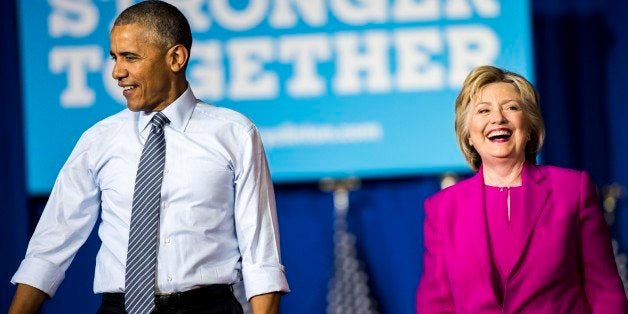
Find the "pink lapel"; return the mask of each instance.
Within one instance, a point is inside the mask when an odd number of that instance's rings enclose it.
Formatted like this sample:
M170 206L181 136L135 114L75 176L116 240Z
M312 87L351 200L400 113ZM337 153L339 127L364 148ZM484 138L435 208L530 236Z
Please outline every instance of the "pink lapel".
M549 188L546 187L541 184L544 178L542 171L535 165L531 165L526 163L522 174L523 196L523 209L529 212L523 228L523 236L515 245L515 258L511 267L507 278L511 277L519 264L537 222L544 208L550 192Z
M460 195L459 201L462 206L463 223L466 227L467 232L462 235L462 246L465 251L467 256L476 261L477 273L484 289L491 292L495 302L497 303L491 282L491 271L492 267L491 258L491 252L488 244L489 242L487 226L487 221L485 209L484 184L482 170L481 166L477 173L470 179L468 188L463 190L464 194Z

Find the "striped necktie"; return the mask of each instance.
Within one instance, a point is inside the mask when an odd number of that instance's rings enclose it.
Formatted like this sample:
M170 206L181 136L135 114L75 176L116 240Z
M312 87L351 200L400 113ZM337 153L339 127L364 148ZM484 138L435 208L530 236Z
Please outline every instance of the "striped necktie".
M127 257L125 286L125 306L129 314L143 314L150 313L154 308L156 257L158 238L161 189L165 159L165 152L166 146L163 128L170 120L159 111L151 120L152 128L141 154L136 179L133 200Z

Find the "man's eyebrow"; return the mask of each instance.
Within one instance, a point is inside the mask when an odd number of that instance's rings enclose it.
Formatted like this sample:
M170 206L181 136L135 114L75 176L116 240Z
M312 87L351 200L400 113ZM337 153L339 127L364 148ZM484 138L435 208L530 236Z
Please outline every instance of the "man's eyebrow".
M135 56L139 56L139 54L133 52L123 51L125 52L120 52L119 55L125 57ZM116 54L112 51L109 52L109 53L111 56L115 56Z

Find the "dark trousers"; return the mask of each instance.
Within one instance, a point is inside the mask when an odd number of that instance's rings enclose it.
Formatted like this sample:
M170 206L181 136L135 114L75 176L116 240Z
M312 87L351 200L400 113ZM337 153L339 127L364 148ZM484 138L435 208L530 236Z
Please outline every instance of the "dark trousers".
M156 314L182 314L186 313L190 314L194 313L203 314L242 314L243 310L240 304L232 292L230 286L226 285L212 285L184 292L165 295L157 295L155 298L155 310L151 313ZM98 311L99 314L125 314L124 293L104 293L102 296L102 303Z

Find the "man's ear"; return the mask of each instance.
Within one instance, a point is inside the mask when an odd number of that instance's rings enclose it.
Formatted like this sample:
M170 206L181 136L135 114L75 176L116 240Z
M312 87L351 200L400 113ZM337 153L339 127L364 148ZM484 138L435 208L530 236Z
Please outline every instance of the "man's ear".
M183 70L188 61L189 57L189 52L187 48L181 44L177 44L170 48L167 54L171 69L173 72L177 73Z

